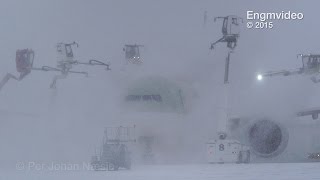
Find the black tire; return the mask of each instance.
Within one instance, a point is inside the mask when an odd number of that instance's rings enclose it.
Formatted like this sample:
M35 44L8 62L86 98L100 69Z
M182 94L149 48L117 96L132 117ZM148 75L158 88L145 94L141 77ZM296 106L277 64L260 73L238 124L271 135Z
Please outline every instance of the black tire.
M238 164L243 163L243 159L241 158L243 158L242 151L239 151L238 160L236 163Z
M131 160L128 160L128 162L126 162L125 167L126 169L130 170L131 168Z
M94 171L98 171L99 169L97 164L92 164L93 169Z
M118 171L119 169L119 165L115 165L114 167L114 171Z
M248 164L249 162L250 164L250 155L251 157L250 152L248 149L246 152L246 156L247 154L245 161L244 159L244 163Z

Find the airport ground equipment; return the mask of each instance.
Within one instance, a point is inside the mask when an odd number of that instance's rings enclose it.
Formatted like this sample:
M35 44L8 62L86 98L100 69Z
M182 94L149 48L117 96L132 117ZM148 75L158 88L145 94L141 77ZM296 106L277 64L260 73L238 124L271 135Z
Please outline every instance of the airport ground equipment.
M104 134L104 138L102 148L100 155L95 155L92 157L91 164L94 170L101 170L116 171L120 168L131 169L131 153L129 149L128 143L136 141L134 136L135 127L124 127L120 126L118 127L109 127L105 128Z
M222 28L223 37L211 44L211 49L214 49L214 46L218 43L222 43L227 42L228 54L225 61L224 84L224 100L221 114L224 116L219 117L219 125L218 129L222 133L218 134L219 138L214 140L209 140L207 143L207 154L208 162L213 163L239 163L243 162L248 163L250 160L250 152L249 148L242 144L238 140L232 139L226 139L227 135L227 122L230 117L230 113L229 100L229 72L231 52L232 54L237 44L238 39L240 36L240 23L242 23L242 18L232 15L224 17L217 17L214 19L223 19L223 23Z
M87 62L81 62L77 60L74 59L74 55L73 53L72 46L74 46L78 47L79 45L75 42L71 43L58 43L56 47L57 55L58 55L57 60L57 64L56 68L51 68L50 71L57 71L61 73L62 74L56 75L55 75L50 87L51 88L55 89L56 88L56 84L58 79L65 79L69 73L78 74L82 74L88 76L88 73L83 71L74 71L70 69L72 69L74 65L94 65L105 66L106 70L110 70L110 65L101 61L93 59L92 59Z
M14 79L20 82L24 78L34 70L47 72L50 71L56 72L60 72L62 74L55 75L51 84L50 87L54 89L56 88L56 84L58 79L65 79L68 74L82 74L88 76L88 73L83 71L75 71L71 69L76 65L94 65L105 66L106 70L110 70L109 64L103 62L98 60L92 59L87 62L82 62L74 59L74 55L73 53L72 46L77 46L79 45L75 42L71 43L58 43L56 47L57 57L57 66L55 67L46 66L38 67L34 67L34 62L35 54L32 49L24 49L16 51L16 67L17 71L20 75L17 77L11 73L7 73L0 83L0 91L4 86L10 79Z
M223 20L222 31L223 36L219 39L213 43L211 45L210 49L214 49L214 46L218 43L222 42L226 42L229 49L234 49L237 45L238 38L240 37L240 25L243 21L242 18L239 17L234 15L231 15L223 17L218 17L214 18L214 21L218 20L216 19L221 19Z
M226 139L226 135L220 134L218 139L209 140L206 144L207 148L207 159L208 163L249 163L250 161L250 147L240 143L238 140Z
M140 136L138 139L139 145L140 143L143 147L142 152L142 159L145 164L154 164L155 162L155 156L153 152L153 146L155 142L155 137L153 136Z
M14 79L15 80L20 81L25 78L29 73L30 75L31 70L37 70L40 68L34 68L33 65L34 58L35 54L33 50L31 49L24 49L20 50L17 50L16 53L16 60L15 58L16 65L16 69L19 74L18 78L14 75L10 73L7 73L0 83L0 91L4 86L10 79Z
M123 49L123 50L125 53L125 58L127 63L138 64L142 64L143 61L142 60L140 53L140 48L145 46L141 45L135 44L126 44Z
M298 75L310 75L311 77L312 82L316 83L320 82L320 80L315 77L320 73L320 54L298 54L297 57L301 59L302 63L302 67L294 69L288 70L270 71L263 73L259 73L257 76L257 78L260 82L265 77L285 76Z
M313 153L309 153L307 157L309 159L307 160L319 162L320 160L320 152L315 152Z

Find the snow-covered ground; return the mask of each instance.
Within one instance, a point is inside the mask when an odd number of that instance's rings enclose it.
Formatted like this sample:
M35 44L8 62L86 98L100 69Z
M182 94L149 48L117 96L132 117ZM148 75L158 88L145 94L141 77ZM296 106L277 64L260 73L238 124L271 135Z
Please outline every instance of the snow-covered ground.
M320 179L320 163L268 163L264 164L210 164L188 165L158 165L136 166L131 170L123 170L110 172L106 171L101 171L97 172L93 171L37 171L33 170L27 171L0 171L0 180L20 180L22 179L27 180L74 180L72 179L81 180L104 180L108 179L113 180L186 180L206 180L210 179L225 180L261 180L276 180L280 179L287 180L303 180Z

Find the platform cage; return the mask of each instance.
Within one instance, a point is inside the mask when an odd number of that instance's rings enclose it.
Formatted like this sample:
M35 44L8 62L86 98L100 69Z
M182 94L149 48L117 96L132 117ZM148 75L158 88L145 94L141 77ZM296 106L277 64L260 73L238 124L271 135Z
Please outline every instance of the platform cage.
M104 138L104 143L120 143L131 142L135 142L135 126L131 127L126 127L121 126L117 127L106 127L104 133L105 137Z

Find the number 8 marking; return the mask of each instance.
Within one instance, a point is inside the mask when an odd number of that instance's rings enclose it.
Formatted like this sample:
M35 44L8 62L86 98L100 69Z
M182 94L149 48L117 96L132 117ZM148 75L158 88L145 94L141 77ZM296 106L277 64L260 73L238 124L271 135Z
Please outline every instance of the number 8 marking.
M224 151L224 144L220 144L219 146L219 150L222 151Z

